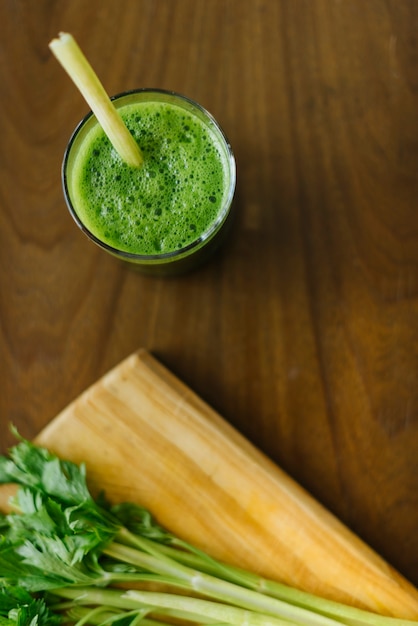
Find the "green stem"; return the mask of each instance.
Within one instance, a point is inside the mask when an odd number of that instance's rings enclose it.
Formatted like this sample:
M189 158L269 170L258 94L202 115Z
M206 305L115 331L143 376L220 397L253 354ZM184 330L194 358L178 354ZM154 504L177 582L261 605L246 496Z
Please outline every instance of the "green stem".
M125 595L130 598L135 598L140 602L158 609L166 609L190 611L196 615L202 615L218 621L239 626L287 626L291 623L304 624L311 624L311 622L292 622L285 618L270 616L233 606L221 604L213 601L164 593L132 590L128 590Z
M137 615L138 611L124 611L120 609L114 609L107 607L97 607L93 609L72 604L72 608L66 611L66 616L77 622L77 626L80 626L81 621L97 626L103 626L123 617L127 617L131 615ZM205 616L196 616L196 624L203 626L225 626L224 622L217 622ZM141 619L141 626L167 626L167 622L158 620L153 618L146 617ZM190 613L185 617L183 613L177 611L171 615L177 619L190 619ZM164 614L168 616L169 612Z
M185 619L195 622L202 621L207 624L213 622L238 626L289 626L296 624L304 624L311 626L318 622L305 621L301 622L279 618L250 611L240 608L198 598L148 591L85 588L66 587L54 590L54 594L67 598L73 599L78 605L103 606L133 610L143 609L149 613L154 611L160 615Z
M66 612L66 616L77 623L75 626L83 626L83 624L91 624L94 626L104 626L107 624L111 624L122 617L138 617L142 626L167 626L164 622L144 617L137 611L127 611L111 609L100 606L93 609L81 606L74 606Z
M147 571L164 577L164 580L175 581L179 584L186 583L190 580L190 569L178 563L172 559L158 553L154 545L152 554L141 551L144 549L143 542L141 541L140 549L124 545L115 541L113 541L103 549L103 553L119 561L130 564Z
M173 580L177 578L178 584L188 589L247 610L259 612L279 618L283 618L296 621L301 624L318 624L322 626L334 626L339 622L301 607L268 596L187 567L178 563L166 555L162 557L143 553L135 548L113 542L103 550L109 556L141 567L145 567L156 573L167 575ZM152 546L153 554L158 551L158 543ZM140 537L140 546L144 547L144 540Z
M258 593L320 614L324 617L336 619L349 626L411 626L418 623L414 621L385 616L330 600L296 589L275 581L269 580L242 569L219 562L207 555L203 552L179 541L175 540L182 549L166 545L159 544L157 549L154 541L140 537L141 542L139 545L136 540L137 536L128 532L120 538L131 546L137 546L169 559L171 563L175 562L184 567L196 570L209 575L219 577L226 581L239 585ZM264 608L264 612L270 613L269 609Z

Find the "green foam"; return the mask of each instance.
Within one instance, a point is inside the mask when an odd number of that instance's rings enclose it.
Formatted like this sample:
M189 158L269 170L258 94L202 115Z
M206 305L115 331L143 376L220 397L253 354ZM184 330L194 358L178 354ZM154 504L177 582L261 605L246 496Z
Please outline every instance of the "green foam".
M128 128L139 144L144 158L144 165L136 170L123 163L98 125L89 131L76 157L72 171L70 193L79 218L96 237L116 249L140 255L151 255L174 252L193 243L216 222L224 203L228 185L227 175L228 167L221 144L212 127L187 111L171 103L157 102L143 102L124 106L119 111Z

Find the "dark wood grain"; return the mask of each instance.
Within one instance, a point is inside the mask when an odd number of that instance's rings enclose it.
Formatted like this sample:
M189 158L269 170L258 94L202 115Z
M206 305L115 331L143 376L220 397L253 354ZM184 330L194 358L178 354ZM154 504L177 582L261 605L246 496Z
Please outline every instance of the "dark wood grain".
M0 5L2 36L0 43L0 389L1 451L14 442L7 428L12 421L24 436L32 437L67 404L108 369L141 346L149 350L414 583L418 584L418 79L418 3L414 0L139 0L52 1L4 0ZM75 226L65 208L60 185L60 164L68 137L87 107L48 49L48 41L61 30L73 32L111 94L142 85L172 89L196 99L216 116L231 140L238 163L236 218L228 243L211 262L194 274L168 280L141 276L94 248Z

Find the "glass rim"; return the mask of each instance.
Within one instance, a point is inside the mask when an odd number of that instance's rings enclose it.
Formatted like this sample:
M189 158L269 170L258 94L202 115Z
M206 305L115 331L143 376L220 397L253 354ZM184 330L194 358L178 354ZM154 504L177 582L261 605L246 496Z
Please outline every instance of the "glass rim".
M226 220L230 212L236 185L236 164L234 154L230 143L224 131L211 113L201 105L192 99L177 92L158 88L139 88L121 92L112 96L111 101L117 100L138 94L155 94L170 97L184 102L192 108L199 111L210 125L214 126L224 144L227 161L229 178L228 193L225 198L218 216L203 233L190 243L183 247L167 252L152 254L141 254L119 249L103 241L87 228L77 213L70 196L67 179L67 167L71 152L80 133L90 119L94 117L94 113L90 110L77 124L70 137L65 150L61 168L61 176L65 202L70 213L77 225L86 236L101 248L114 255L123 259L145 263L171 261L188 255L201 247L213 237Z

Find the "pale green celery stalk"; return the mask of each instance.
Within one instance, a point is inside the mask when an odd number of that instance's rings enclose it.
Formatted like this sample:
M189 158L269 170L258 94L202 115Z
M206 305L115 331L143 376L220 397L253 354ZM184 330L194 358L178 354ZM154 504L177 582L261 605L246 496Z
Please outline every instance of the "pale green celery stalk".
M173 584L239 607L240 608L258 612L278 618L283 618L294 621L299 624L334 626L342 623L315 612L262 594L252 590L187 567L160 553L158 549L158 544L149 546L150 542L138 536L136 540L138 548L152 550L154 554L145 554L136 548L121 544L114 541L104 548L104 553L116 559L148 569L165 577L169 576ZM123 535L129 532L124 529Z
M143 609L149 613L154 612L165 616L186 618L195 623L202 617L205 624L209 619L218 623L235 626L293 626L298 625L315 626L319 623L327 624L326 620L322 622L281 618L271 616L241 608L207 600L185 596L151 591L124 590L74 587L67 587L54 590L54 594L69 599L80 605L115 607L130 610Z
M262 578L255 574L219 563L197 550L192 555L135 535L123 527L114 540L104 551L109 555L122 561L144 567L158 574L167 576L166 581L181 587L194 590L213 598L249 609L280 617L287 615L290 609L307 611L318 624L337 623L349 626L411 626L418 622L384 616L329 600ZM206 574L205 569L211 573Z
M193 597L189 597L183 607L196 613L200 613L214 619L221 620L227 624L236 624L240 626L283 626L287 625L314 626L321 624L325 626L337 625L334 621L323 618L313 613L288 605L284 609L280 615L271 615L241 607ZM134 590L130 590L125 593L130 598L134 598L158 610L165 609L178 610L183 606L184 596L165 593Z
M118 611L122 614L137 612L141 614L144 621L154 619L147 617L155 607L141 602L137 599L133 600L128 597L129 591L121 589L117 590L112 588L99 589L95 587L63 587L53 591L49 597L59 596L66 598L66 602L55 602L51 605L55 612L71 614L70 612L82 609L91 612L99 608L103 611L109 610L114 613ZM194 613L191 609L188 596L182 596L183 600L180 604L174 601L175 608L158 608L158 615L169 620L188 622L210 626L222 626L225 622L220 623L218 619L202 613ZM289 622L282 622L287 626ZM166 621L164 626L168 626Z
M79 593L73 588L63 588L62 594L66 597L73 598L63 602L54 603L52 607L56 613L65 614L70 617L81 618L91 614L95 621L102 623L99 616L103 613L109 612L105 617L115 616L113 619L135 613L137 614L141 613L141 623L145 624L153 622L156 626L159 624L167 626L167 622L160 622L153 618L143 616L149 614L151 607L144 608L142 604L138 609L138 602L135 602L136 609L132 609L131 603L128 610L124 609L119 606L117 608L110 603L120 604L120 599L114 597L112 588L109 593L106 593L103 601L109 603L104 605L92 607L90 606L86 607L85 604L92 605L97 598L92 596L91 589L97 588L89 588L89 593L80 597ZM192 613L190 610L186 611L178 609L165 609L158 611L158 614L170 619L185 621L191 621L195 624L207 626L226 626L222 623L206 615ZM125 594L128 590L118 591L118 595ZM92 623L89 618L85 623ZM53 592L59 594L61 590Z
M205 572L214 576L218 576L269 596L295 604L302 607L317 611L331 617L342 619L345 624L353 626L370 624L372 626L406 626L417 623L413 621L400 619L381 615L321 597L260 576L237 567L218 562L195 548L193 553L165 545L160 545L162 553L182 564Z
M91 624L94 626L100 626L111 625L115 620L137 614L137 611L124 611L120 609L113 609L101 606L93 609L83 606L75 605L71 601L71 607L64 613L67 617L76 622L76 626L81 626L84 624ZM196 616L193 620L198 626L202 625L219 626L226 626L225 623L212 620L205 616ZM142 626L167 626L167 622L139 615L139 620ZM188 613L185 616L183 612L176 611L171 616L177 619L191 620L192 614ZM169 617L171 613L167 612L163 615Z
M132 621L129 626L135 626L139 621L142 626L168 626L163 622L148 618L144 618L140 612L136 611L111 610L107 607L99 606L92 609L82 606L74 606L73 603L71 608L65 612L65 616L74 622L76 626L82 626L85 624L90 624L94 626L100 626L111 625L114 621L124 617L135 617L138 621Z

